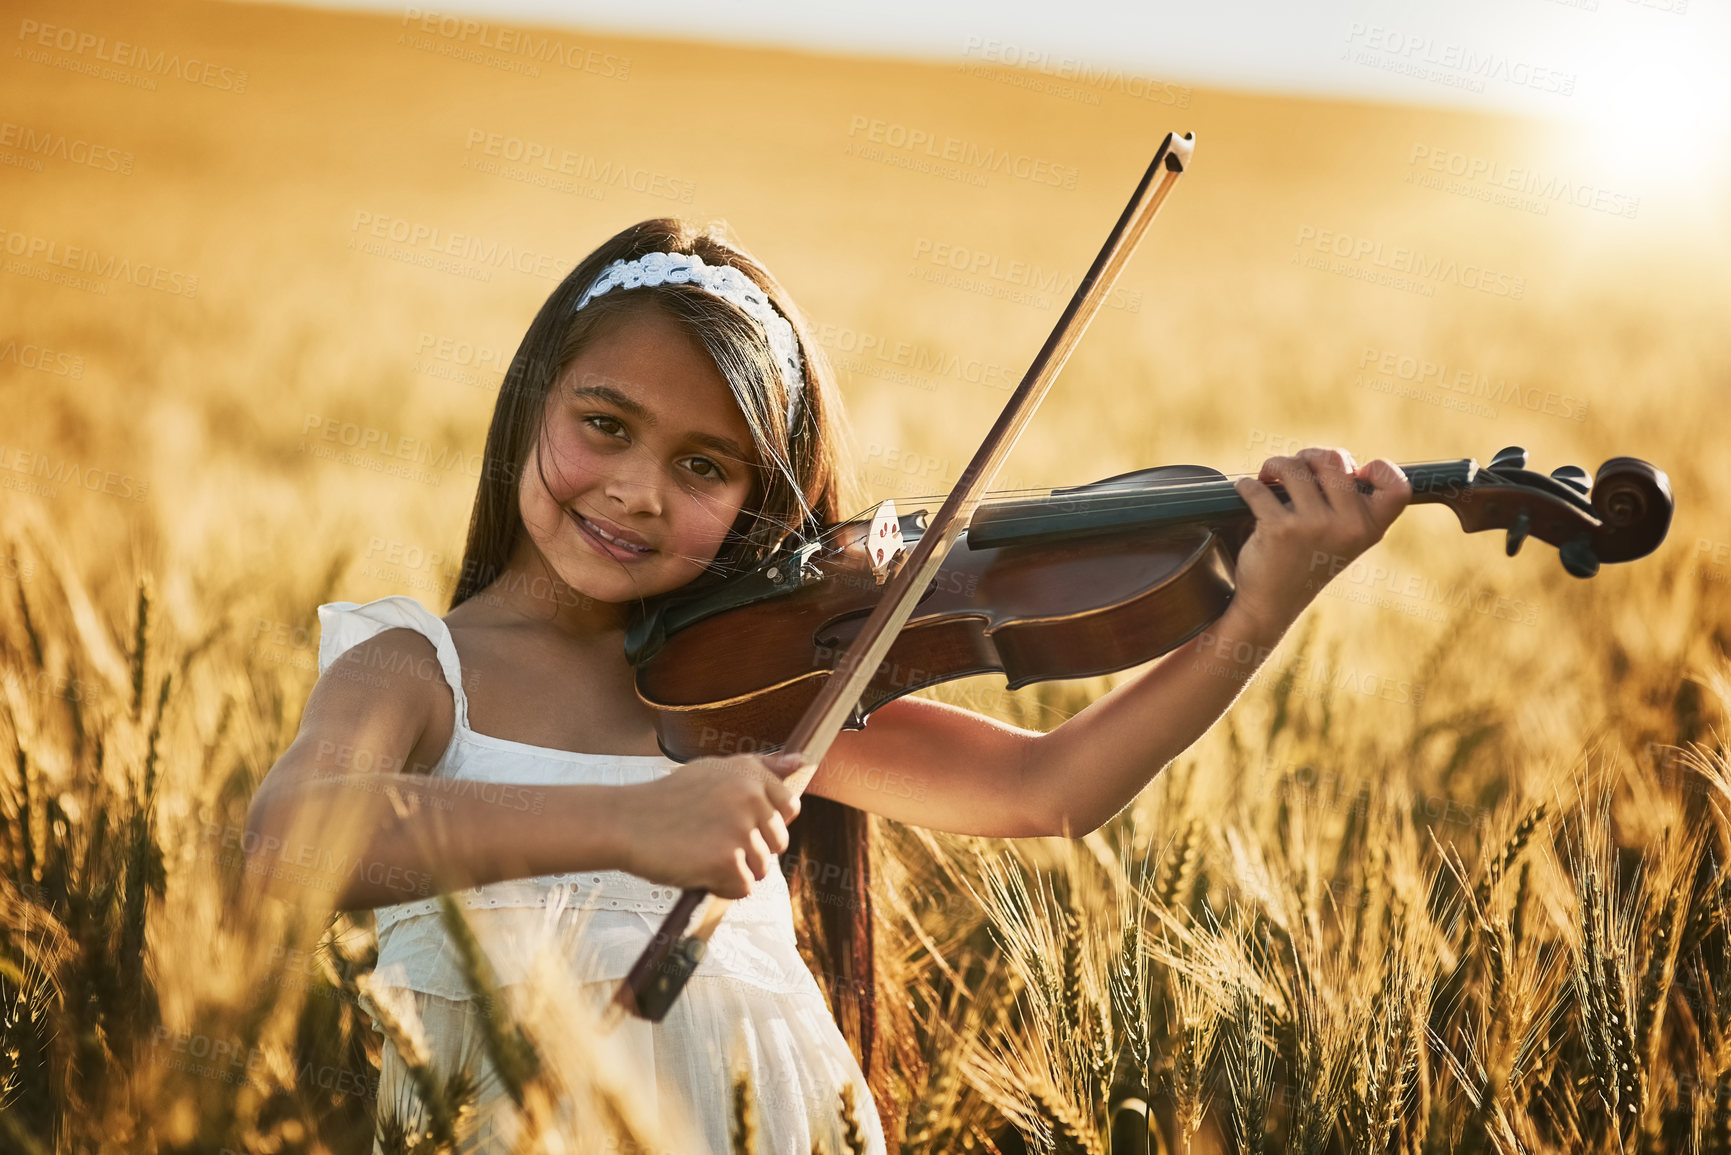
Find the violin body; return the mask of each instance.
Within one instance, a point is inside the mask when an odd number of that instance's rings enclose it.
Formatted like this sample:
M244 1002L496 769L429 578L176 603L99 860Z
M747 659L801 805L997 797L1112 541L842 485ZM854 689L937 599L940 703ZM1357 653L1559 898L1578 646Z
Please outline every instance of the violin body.
M1222 614L1233 596L1233 557L1222 534L1194 526L1149 533L1100 536L1078 543L967 549L965 535L879 665L846 728L859 729L865 716L888 701L925 686L972 675L1003 673L1012 689L1040 680L1083 677L1124 669L1172 650ZM637 693L659 711L658 733L663 750L674 759L779 748L851 645L882 592L862 551L843 548L814 557L802 582L786 595L717 614L674 633L661 653L638 669Z
M956 678L1001 672L1011 689L1044 680L1093 676L1125 669L1167 654L1210 626L1232 602L1237 554L1254 528L1254 517L1224 474L1196 466L1169 466L1130 473L1092 484L982 504L891 645L845 726L857 730L873 710L910 691ZM871 555L871 517L832 526L818 541L799 544L691 602L667 601L626 638L638 695L657 712L660 747L674 760L780 748L844 658L894 572ZM1509 448L1486 468L1469 459L1406 466L1416 502L1447 503L1468 531L1508 529L1510 555L1528 535L1558 545L1568 572L1590 577L1601 561L1623 561L1652 552L1668 530L1673 500L1665 474L1634 458L1612 458L1588 487L1584 471L1568 466L1548 477L1524 470L1525 452ZM925 529L926 510L897 516L901 542L913 542Z

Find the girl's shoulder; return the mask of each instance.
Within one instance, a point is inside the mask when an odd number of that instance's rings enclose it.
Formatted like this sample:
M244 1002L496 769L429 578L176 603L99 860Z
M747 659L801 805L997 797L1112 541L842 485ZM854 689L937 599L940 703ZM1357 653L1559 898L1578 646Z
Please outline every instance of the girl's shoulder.
M343 655L363 647L344 664L341 676L380 685L391 675L410 674L409 684L433 686L442 681L449 687L460 722L466 723L466 705L458 656L448 624L410 595L391 595L363 603L344 601L321 604L317 611L320 628L318 667L322 678ZM382 638L378 645L365 644L392 630L408 630L424 639L426 644Z
M455 657L449 628L444 621L411 595L390 595L364 603L343 601L321 604L317 609L320 631L318 660L321 675L342 654L373 637L390 629L408 629L425 637L440 657L447 647Z

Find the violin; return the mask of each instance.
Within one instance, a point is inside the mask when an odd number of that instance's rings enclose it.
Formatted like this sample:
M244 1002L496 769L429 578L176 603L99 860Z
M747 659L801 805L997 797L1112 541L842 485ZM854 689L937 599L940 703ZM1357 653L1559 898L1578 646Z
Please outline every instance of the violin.
M626 636L637 692L657 713L658 744L671 759L778 749L799 755L800 766L782 780L795 797L805 789L841 728L862 728L869 712L914 689L957 677L1001 671L1012 689L1042 679L1082 677L1122 669L1167 653L1217 620L1232 599L1234 562L1254 527L1255 517L1223 474L1192 465L1146 469L1067 489L991 497L993 480L1177 181L1190 168L1195 135L1168 132L1044 345L939 509L900 515L888 501L869 514L825 529L714 588L666 598ZM1666 475L1637 458L1613 457L1592 478L1572 465L1545 475L1526 470L1526 451L1511 446L1483 467L1470 458L1405 466L1417 502L1447 503L1467 531L1506 529L1510 555L1531 535L1557 546L1565 569L1579 577L1653 551L1668 531L1673 500ZM659 1022L700 961L731 901L686 888L611 999L603 1024L609 1030L628 1015Z
M877 667L843 728L862 729L870 712L911 691L957 678L1000 672L1011 690L1040 681L1111 673L1158 658L1205 630L1222 615L1233 598L1235 561L1256 520L1228 477L1209 468L1180 465L1143 469L1084 485L1008 496L987 494ZM753 569L686 601L666 600L625 638L638 694L655 711L660 748L673 760L778 750L841 663L890 579L928 526L928 509L899 514L888 501L869 513L828 528L814 541L794 543ZM1526 450L1508 446L1483 466L1471 458L1404 465L1415 503L1447 505L1467 533L1504 529L1509 557L1531 536L1555 546L1567 573L1590 578L1601 565L1644 557L1664 541L1674 502L1666 473L1635 457L1612 457L1591 478L1577 465L1544 474L1526 470ZM1328 559L1318 559L1317 585L1334 575Z

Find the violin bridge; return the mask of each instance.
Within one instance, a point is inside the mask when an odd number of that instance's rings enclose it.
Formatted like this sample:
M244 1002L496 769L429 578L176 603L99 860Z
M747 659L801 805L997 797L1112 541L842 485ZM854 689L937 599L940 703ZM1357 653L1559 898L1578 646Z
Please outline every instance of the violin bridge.
M881 586L887 579L904 548L900 522L892 499L881 503L874 514L865 546L876 582Z

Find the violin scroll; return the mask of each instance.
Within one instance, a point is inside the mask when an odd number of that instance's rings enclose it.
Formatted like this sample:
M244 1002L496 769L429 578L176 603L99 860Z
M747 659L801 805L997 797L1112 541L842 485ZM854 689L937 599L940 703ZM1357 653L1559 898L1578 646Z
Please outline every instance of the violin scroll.
M1666 538L1675 504L1667 475L1649 463L1633 457L1612 457L1590 478L1583 467L1563 465L1547 476L1527 469L1526 449L1512 445L1496 452L1487 468L1468 462L1464 482L1445 463L1415 467L1414 502L1431 501L1451 506L1466 532L1496 529L1507 530L1507 553L1512 557L1530 535L1557 546L1564 569L1575 577L1593 577L1601 563L1627 561L1648 555Z
M1624 561L1648 555L1664 540L1671 522L1674 500L1668 478L1665 473L1646 462L1632 457L1614 457L1605 462L1596 474L1592 490L1592 503L1601 513L1605 527L1594 553L1603 561Z

